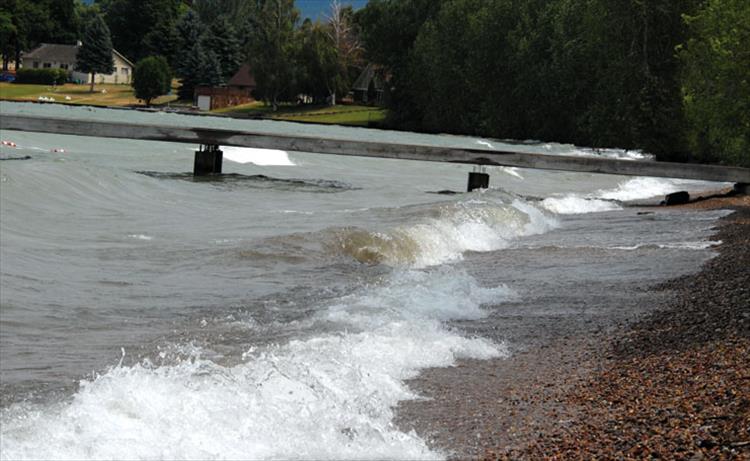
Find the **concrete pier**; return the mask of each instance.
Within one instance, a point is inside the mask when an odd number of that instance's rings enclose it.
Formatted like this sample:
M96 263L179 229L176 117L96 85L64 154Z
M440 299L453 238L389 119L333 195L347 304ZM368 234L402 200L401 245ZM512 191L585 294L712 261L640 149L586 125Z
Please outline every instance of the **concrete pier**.
M202 176L214 174L221 174L222 172L223 154L218 145L201 145L200 149L195 152L194 168L193 172L194 176Z

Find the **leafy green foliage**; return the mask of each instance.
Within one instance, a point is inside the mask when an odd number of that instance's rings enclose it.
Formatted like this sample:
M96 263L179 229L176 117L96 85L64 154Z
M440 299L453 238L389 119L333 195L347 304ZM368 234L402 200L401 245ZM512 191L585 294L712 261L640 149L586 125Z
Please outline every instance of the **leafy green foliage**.
M294 7L294 0L257 0L256 7L249 29L250 39L249 61L254 72L257 86L256 91L256 97L265 100L276 108L279 102L294 100L299 76L299 67L295 58L299 53L299 42L297 38L295 27L298 20L299 13Z
M147 106L150 106L152 100L162 95L169 93L171 88L172 73L167 61L163 56L152 56L143 59L137 63L133 75L132 85L136 98L143 100Z
M68 72L63 69L54 69L50 68L46 69L32 69L22 68L17 70L15 83L23 84L63 85L68 79Z
M684 65L684 97L689 126L688 141L693 152L702 161L720 162L750 167L750 3L745 0L708 0L695 16L686 17L693 35L680 50L680 56Z

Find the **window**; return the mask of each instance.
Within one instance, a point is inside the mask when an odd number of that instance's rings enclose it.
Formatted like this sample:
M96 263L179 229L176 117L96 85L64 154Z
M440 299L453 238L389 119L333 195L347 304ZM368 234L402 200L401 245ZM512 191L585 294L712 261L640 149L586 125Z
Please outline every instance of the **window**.
M43 68L50 68L52 67L51 63L46 62L43 64Z
M38 61L34 61L33 64L33 68L39 68L39 63Z
M66 70L70 67L69 66L68 64L60 64L60 68Z
M121 69L121 73L124 75L128 75L129 69L125 67L124 67L122 68Z

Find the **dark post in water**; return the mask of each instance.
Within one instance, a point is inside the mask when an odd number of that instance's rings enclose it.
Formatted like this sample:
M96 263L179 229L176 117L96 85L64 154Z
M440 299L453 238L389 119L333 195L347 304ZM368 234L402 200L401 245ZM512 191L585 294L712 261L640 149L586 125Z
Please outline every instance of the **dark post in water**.
M481 172L469 172L467 191L468 193L476 189L487 189L489 186L489 174Z
M214 174L221 174L222 172L223 152L220 150L218 145L201 145L199 150L195 152L194 171L194 176L202 176Z

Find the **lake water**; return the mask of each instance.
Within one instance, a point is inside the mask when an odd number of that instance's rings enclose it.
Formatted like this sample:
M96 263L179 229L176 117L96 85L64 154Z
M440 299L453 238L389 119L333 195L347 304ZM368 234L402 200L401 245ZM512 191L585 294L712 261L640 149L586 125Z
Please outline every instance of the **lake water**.
M710 255L714 222L727 212L665 211L643 215L623 203L662 196L672 191L713 189L722 184L666 179L638 178L489 167L491 190L453 195L435 194L441 190L464 191L471 166L226 148L221 180L194 179L191 175L194 149L191 145L36 134L2 130L1 137L17 146L1 146L0 172L0 459L416 459L443 458L414 433L403 433L391 423L397 402L419 397L403 383L426 367L451 366L457 359L503 357L526 341L506 323L506 334L489 338L456 326L487 323L493 312L510 305L528 317L563 320L582 311L573 300L593 300L617 283L640 285L696 270ZM2 113L173 125L217 127L461 147L500 148L508 146L494 140L154 113L1 102ZM611 156L643 161L639 153L612 150L596 152L565 145L525 143L512 148L554 154Z

